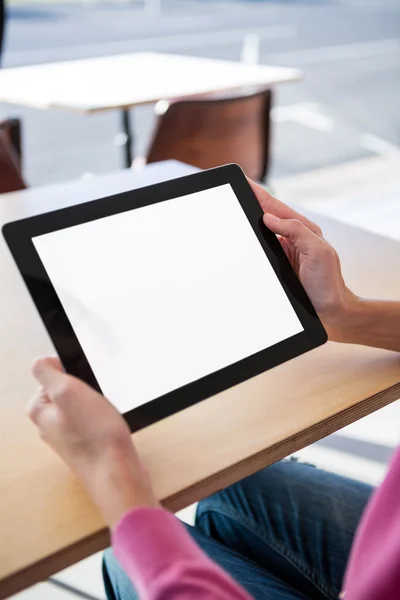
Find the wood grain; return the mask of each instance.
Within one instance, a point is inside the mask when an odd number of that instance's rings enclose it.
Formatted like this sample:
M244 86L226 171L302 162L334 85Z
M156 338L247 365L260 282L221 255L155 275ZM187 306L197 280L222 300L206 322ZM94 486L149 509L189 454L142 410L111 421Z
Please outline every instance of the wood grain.
M394 353L367 348L330 343L322 347L226 391L135 434L134 440L150 472L159 498L172 510L177 510L291 453L400 397L400 357ZM0 269L2 285L0 300L0 600L101 549L109 542L101 517L73 475L38 438L35 430L26 417L25 404L36 388L29 371L34 357L53 352L51 344L13 263L2 238L0 244ZM354 291L370 296L400 298L398 270L400 247L397 243L323 218L314 216L341 254L346 279ZM0 198L0 225L18 214L22 217L35 211L29 198L37 198L39 193L28 190ZM71 202L71 186L54 186L52 196L59 206ZM91 195L102 194L101 182L97 188L90 182Z

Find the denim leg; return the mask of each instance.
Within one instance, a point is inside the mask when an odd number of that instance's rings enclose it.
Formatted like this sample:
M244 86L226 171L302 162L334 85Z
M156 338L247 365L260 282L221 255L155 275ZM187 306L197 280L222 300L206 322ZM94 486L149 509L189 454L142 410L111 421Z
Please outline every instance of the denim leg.
M237 552L210 538L192 527L187 526L188 531L201 548L233 578L256 600L310 600L306 596L299 592L267 570L249 559L241 556ZM137 600L139 597L129 579L118 563L110 549L105 552L103 562L103 577L108 600Z
M279 579L313 600L336 600L340 591L348 556L359 520L373 489L369 485L320 470L312 466L292 460L284 460L200 502L196 518L196 528L216 540L272 573Z

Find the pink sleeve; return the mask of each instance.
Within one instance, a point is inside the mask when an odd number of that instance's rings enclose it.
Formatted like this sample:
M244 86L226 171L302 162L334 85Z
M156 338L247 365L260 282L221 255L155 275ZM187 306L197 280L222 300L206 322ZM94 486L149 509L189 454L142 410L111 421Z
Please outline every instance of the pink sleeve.
M164 509L139 508L124 516L115 529L112 536L112 542L115 555L141 596L149 600L188 600L250 600L250 596L210 559L202 551L193 540L178 519Z
M343 597L347 600L398 600L400 596L400 449L394 457L388 474L382 485L374 494L360 524L351 553L345 580Z

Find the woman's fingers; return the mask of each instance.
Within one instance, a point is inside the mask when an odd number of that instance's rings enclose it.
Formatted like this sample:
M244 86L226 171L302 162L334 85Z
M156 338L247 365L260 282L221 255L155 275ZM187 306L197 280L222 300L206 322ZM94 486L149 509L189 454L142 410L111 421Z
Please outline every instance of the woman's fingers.
M46 357L45 359L48 364L58 370L62 372L64 372L63 366L62 365L58 357L54 356L50 356L52 357Z
M32 370L34 376L39 383L44 389L50 400L61 406L66 400L68 405L83 391L81 388L86 386L80 381L65 373L59 360L55 358L40 358L34 364Z
M267 192L267 190L258 184L249 179L248 181L264 213L268 213L276 216L282 219L295 219L301 222L315 234L320 237L322 237L322 231L319 226L287 205L277 199Z
M36 360L32 368L32 372L35 378L39 383L42 386L49 391L64 377L62 367L58 359L54 358L41 358Z
M62 369L60 361L54 357L44 358L36 360L32 368L33 375L40 385L40 389L28 403L27 408L27 413L30 418L40 429L43 422L43 418L46 414L46 411L52 403L56 391L62 384L62 380L65 376Z
M276 234L287 240L297 248L303 255L309 255L315 252L319 246L321 241L319 237L302 222L295 218L280 218L273 214L265 213L263 219L266 226Z
M41 387L29 401L26 409L29 417L35 424L39 424L41 414L43 410L49 403L49 399L45 393L44 389Z

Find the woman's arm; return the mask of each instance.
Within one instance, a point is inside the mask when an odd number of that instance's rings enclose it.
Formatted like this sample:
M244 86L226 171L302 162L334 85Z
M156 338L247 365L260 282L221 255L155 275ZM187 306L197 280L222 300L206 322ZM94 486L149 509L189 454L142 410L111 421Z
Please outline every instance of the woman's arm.
M347 305L346 310L342 317L341 323L336 333L337 340L344 342L383 348L400 352L400 302L393 301L371 300L356 297Z
M347 288L341 272L340 260L335 250L324 238L319 226L270 195L265 189L253 182L249 182L264 212L264 221L268 228L278 235L283 248L325 326L330 340L378 347L391 350L400 351L400 301L394 302L379 300L367 300L358 297Z
M114 552L135 586L149 600L251 600L246 592L205 555L192 539L178 519L160 507L147 473L133 445L128 427L120 414L105 398L81 381L64 373L58 359L41 359L34 364L33 373L42 387L28 406L29 415L38 428L42 438L70 467L78 476L103 515L106 523L111 529Z

